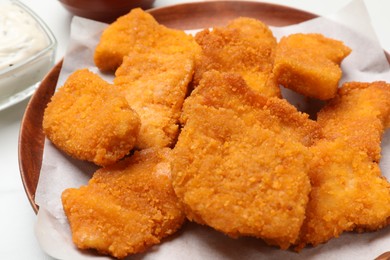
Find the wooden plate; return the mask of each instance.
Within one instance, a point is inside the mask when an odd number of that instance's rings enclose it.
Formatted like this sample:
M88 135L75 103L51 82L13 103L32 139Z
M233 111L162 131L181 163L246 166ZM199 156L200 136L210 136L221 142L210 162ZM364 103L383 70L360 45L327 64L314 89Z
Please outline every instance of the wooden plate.
M185 29L189 29L209 27L220 25L224 25L228 21L239 16L243 16L256 18L272 26L283 26L302 22L316 17L316 15L303 11L287 7L276 5L256 2L236 1L212 1L208 2L189 3L153 9L147 11L152 14L158 22L170 28ZM58 77L62 66L62 61L52 69L44 79L30 100L25 112L21 125L19 140L19 167L24 187L29 200L35 212L38 212L38 207L35 203L35 194L40 173L44 144L44 135L42 129L42 122L44 110L54 92Z

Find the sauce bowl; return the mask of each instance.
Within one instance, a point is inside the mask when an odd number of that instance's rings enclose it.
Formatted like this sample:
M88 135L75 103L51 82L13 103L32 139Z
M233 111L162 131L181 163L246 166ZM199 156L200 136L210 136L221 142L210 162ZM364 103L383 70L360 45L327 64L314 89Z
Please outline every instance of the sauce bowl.
M0 111L31 96L45 75L54 65L57 42L54 36L47 26L35 13L22 3L16 0L0 0L0 34L2 35L0 39Z

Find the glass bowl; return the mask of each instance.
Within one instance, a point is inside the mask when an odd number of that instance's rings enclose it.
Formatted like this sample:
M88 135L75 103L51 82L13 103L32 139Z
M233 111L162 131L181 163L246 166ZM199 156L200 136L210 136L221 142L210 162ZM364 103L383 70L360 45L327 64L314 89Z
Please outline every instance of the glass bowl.
M45 23L29 8L17 0L0 0L0 98L0 111L31 96L45 75L54 66L57 42L53 34Z

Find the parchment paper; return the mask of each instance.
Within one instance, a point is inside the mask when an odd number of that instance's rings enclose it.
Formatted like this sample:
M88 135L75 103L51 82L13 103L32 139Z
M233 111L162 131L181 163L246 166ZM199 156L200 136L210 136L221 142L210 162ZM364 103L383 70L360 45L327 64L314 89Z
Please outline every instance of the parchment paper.
M313 248L308 248L299 253L285 251L265 245L261 240L252 238L232 239L207 227L201 226L194 223L187 223L177 234L165 240L161 245L155 246L145 253L129 257L128 259L305 259L372 259L384 252L390 250L390 226L377 232L360 234L352 233L345 233L339 238L331 240L327 243ZM93 172L97 169L94 165L72 159L55 148L50 142L46 140L42 167L35 200L40 207L38 218L35 228L37 238L41 246L46 253L58 259L111 259L104 256L98 256L92 252L82 252L76 249L71 240L71 235L68 223L63 211L60 197L63 190L70 187L77 187L87 183ZM371 82L377 80L382 80L390 82L390 69L382 49L370 24L370 20L362 0L356 0L338 12L327 17L321 17L296 25L279 28L271 27L276 38L296 32L310 32L321 33L328 37L341 40L354 51L343 61L342 66L344 75L341 82L350 81L364 81ZM99 74L99 70L93 65L93 53L102 31L108 25L74 16L71 31L71 39L58 83L60 87L69 74L78 68L87 68ZM390 178L390 130L385 135L382 144L382 160L380 165L385 176ZM298 106L305 105L300 97L286 91L286 95L291 102ZM113 75L101 75L108 81L112 81Z

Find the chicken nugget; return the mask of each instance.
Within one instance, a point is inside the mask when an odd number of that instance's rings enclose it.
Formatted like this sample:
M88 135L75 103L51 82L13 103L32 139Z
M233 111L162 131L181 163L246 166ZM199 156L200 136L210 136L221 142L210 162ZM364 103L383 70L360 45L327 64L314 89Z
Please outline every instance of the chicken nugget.
M312 185L312 189L297 249L302 249L306 244L317 245L348 231L373 231L388 225L390 214L390 184L381 174L379 166L381 136L388 125L390 113L390 85L383 82L364 83L352 82L346 84L338 91L338 95L325 106L318 114L318 122L323 128L323 133L325 137L312 147L313 157L310 178Z
M43 123L43 130L45 134L52 143L69 155L77 159L90 161L102 166L111 164L122 158L130 152L135 145L140 126L140 120L138 115L129 105L126 100L121 94L118 88L108 83L95 74L86 69L82 69L75 72L67 79L64 85L56 91L44 112Z
M306 96L323 100L327 100L333 98L336 94L342 74L340 64L344 58L350 54L351 50L341 42L324 36L320 34L306 34L298 33L283 37L278 44L276 49L276 53L273 71L273 75L278 83L283 86Z
M313 154L312 169L310 172L310 178L312 185L312 190L310 194L310 199L306 211L306 217L302 227L300 238L296 245L298 251L307 245L315 246L319 244L324 243L333 238L339 237L343 232L352 231L374 231L388 225L388 220L390 216L390 185L388 181L381 176L381 171L377 163L373 162L369 156L364 152L356 148L351 146L344 139L340 138L331 141L324 139L311 148Z
M271 31L266 24L252 18L241 17L233 20L225 27L216 27L211 30L207 29L196 34L195 39L202 48L203 52L200 59L197 60L194 78L194 86L198 85L204 72L214 69L223 72L232 72L240 74L245 80L248 86L254 90L271 97L276 96L280 97L280 90L278 85L270 78L272 70L276 46L277 42Z
M349 144L367 153L374 162L379 162L380 158L380 145L382 136L386 127L388 128L390 111L390 84L379 81L370 83L354 82L345 83L339 90L337 96L333 99L318 113L317 118L318 123L323 127L326 138L331 140L339 138L345 138Z
M183 102L186 95L188 85L192 78L194 67L194 61L190 54L184 53L165 54L157 50L146 53L133 52L126 56L123 63L116 72L114 82L121 90L132 108L137 112L141 119L141 129L137 140L136 147L142 149L155 146L159 147L172 146L177 138L179 127L179 119Z
M142 252L154 245L160 243L163 238L173 234L179 229L185 220L185 216L173 190L170 176L171 172L170 166L171 152L170 148L154 149L140 151L116 164L97 170L87 185L79 188L71 188L64 191L62 195L62 199L64 210L69 220L72 233L72 238L77 247L81 249L96 249L99 253L111 255L118 258L123 258L130 254L134 254Z
M159 24L152 16L139 8L134 8L127 14L120 17L106 28L103 32L94 54L94 61L97 67L103 71L115 71L121 65L123 58L131 52L135 50L146 53L153 49L157 49L167 54L182 53L191 53L194 57L200 54L200 48L196 43L192 35L187 35L184 31L171 29Z
M284 100L277 98L268 98L252 91L238 74L210 71L205 73L199 85L185 101L182 121L184 125L174 149L174 158L172 162L172 173L174 190L183 204L188 219L211 227L232 237L251 236L262 238L268 243L286 249L298 238L301 225L304 219L310 186L308 175L308 163L312 156L308 147L320 135L318 125L305 114L299 112Z

